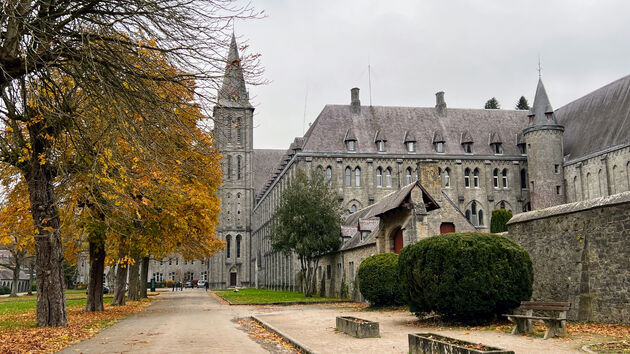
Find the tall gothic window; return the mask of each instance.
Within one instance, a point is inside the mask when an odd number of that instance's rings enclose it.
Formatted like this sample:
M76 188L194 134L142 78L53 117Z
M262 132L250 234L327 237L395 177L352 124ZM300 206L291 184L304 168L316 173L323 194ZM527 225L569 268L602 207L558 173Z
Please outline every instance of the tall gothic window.
M498 169L494 169L493 174L493 187L495 188L499 188L499 171Z
M378 187L382 187L382 168L380 167L378 167L376 171L376 186Z
M237 235L236 238L236 257L239 258L241 257L241 235Z
M520 170L520 179L521 189L526 189L527 187L527 172L524 168Z
M412 183L412 172L411 167L408 167L406 170L406 185L408 185Z
M240 180L241 180L242 176L242 158L239 154L239 156L237 156L237 179Z
M230 258L231 256L231 237L229 234L226 238L226 258Z
M232 157L228 155L227 160L227 179L230 180L232 176Z
M392 182L391 173L392 173L391 168L388 167L385 172L385 183L386 187L390 187L392 186Z
M345 185L346 187L350 187L351 185L351 169L350 167L346 167L345 172Z
M359 167L356 167L355 170L355 185L356 187L360 187L361 185L361 171Z
M449 188L450 186L450 168L446 168L443 172L444 183L444 187Z
M479 169L477 168L475 168L473 172L473 184L474 188L479 188Z
M332 184L332 170L331 166L328 166L326 169L326 181L329 186L333 185Z
M242 131L241 122L241 118L237 118L236 128L236 132L237 144L241 144L242 140Z
M465 188L470 188L470 169L468 168L466 168L464 172L464 176Z
M503 188L508 188L508 171L507 169L503 169L502 172L502 184Z
M316 170L316 174L317 178L322 179L323 177L323 170L322 166L318 166Z
M232 118L230 118L228 119L227 132L227 136L228 142L232 143Z

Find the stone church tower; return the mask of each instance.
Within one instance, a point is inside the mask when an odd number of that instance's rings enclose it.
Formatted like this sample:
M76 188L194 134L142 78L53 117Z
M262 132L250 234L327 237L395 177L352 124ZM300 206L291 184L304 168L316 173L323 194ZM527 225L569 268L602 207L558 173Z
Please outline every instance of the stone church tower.
M218 103L214 109L214 120L215 124L214 135L217 147L222 154L223 184L218 192L222 202L216 235L226 242L226 248L211 258L208 266L210 287L223 288L233 286L248 286L250 277L249 273L250 221L253 200L252 175L251 171L253 143L253 108L250 104L234 34L231 41L223 83L218 93Z
M564 183L563 156L563 139L564 127L558 123L541 79L539 79L533 105L528 114L529 124L523 131L527 148L528 180L530 191L531 206L532 210L558 205L566 202L566 195Z

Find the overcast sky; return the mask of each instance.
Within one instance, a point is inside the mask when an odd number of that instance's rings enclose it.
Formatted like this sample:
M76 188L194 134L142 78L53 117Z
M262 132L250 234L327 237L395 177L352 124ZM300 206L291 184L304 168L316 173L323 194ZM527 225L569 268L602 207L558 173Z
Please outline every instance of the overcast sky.
M552 104L556 108L630 73L630 1L551 1L478 1L452 0L419 1L322 0L316 1L262 0L254 3L255 8L265 11L267 18L236 23L236 32L240 42L247 42L247 52L260 53L268 85L249 87L252 102L256 108L254 119L254 147L286 149L296 136L301 136L326 104L350 104L350 88L359 86L362 105L369 105L368 63L371 67L372 104L390 106L435 106L435 92L443 90L449 108L482 108L486 100L495 96L503 108L512 109L522 94L532 103L538 77L538 56L543 64L542 77Z

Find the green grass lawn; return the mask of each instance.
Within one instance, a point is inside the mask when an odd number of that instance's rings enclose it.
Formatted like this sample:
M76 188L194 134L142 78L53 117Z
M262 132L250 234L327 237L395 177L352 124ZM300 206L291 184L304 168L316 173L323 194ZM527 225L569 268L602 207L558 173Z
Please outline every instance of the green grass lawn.
M245 288L235 292L232 290L223 290L215 291L215 293L234 304L261 304L287 302L303 302L326 301L344 301L336 298L326 298L313 295L314 297L306 298L303 293L286 291L277 291L265 289Z

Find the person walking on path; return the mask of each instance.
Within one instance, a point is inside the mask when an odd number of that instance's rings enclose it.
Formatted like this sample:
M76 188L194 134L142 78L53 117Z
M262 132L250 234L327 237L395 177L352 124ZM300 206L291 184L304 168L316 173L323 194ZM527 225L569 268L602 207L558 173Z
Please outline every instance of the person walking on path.
M205 291L207 292L209 288L209 283L207 281L204 283Z

